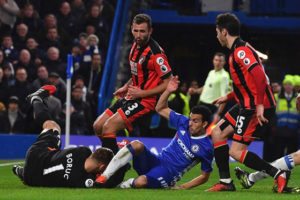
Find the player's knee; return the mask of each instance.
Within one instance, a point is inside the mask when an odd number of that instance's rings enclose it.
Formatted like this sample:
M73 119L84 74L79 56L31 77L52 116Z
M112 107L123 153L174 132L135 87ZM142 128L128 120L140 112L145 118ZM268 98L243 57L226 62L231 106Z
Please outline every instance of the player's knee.
M48 120L43 123L43 127L44 131L46 129L52 130L50 129L56 130L60 133L61 133L61 129L59 125L54 121L50 120Z
M236 157L236 150L234 148L230 148L229 151L229 155L235 159L239 159L237 158Z
M215 142L216 142L220 140L221 131L219 127L218 126L214 128L213 127L211 136L214 143Z
M140 176L135 179L133 184L135 188L143 188L147 186L147 177L143 175L141 176Z
M111 131L113 127L111 126L113 126L110 122L109 120L105 122L102 127L102 133L106 133L111 132Z
M101 135L102 133L102 125L103 124L99 123L100 122L96 120L93 124L93 128L96 135Z
M136 155L138 155L144 151L144 144L141 142L137 140L135 140L130 143L135 152Z

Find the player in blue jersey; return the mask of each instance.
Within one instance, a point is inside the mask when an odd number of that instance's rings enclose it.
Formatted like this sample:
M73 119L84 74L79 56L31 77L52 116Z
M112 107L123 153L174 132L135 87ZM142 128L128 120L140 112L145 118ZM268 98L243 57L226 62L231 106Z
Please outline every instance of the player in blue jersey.
M156 106L156 111L162 116L169 120L172 125L177 128L177 133L168 146L164 148L159 155L153 154L141 141L133 141L118 152L112 160L104 172L95 182L104 183L108 179L121 167L133 160L133 167L139 175L138 177L129 179L120 185L121 188L165 188L174 187L176 183L182 176L186 172L197 164L201 162L201 172L199 176L188 182L176 187L182 189L186 189L194 187L204 183L207 181L212 170L213 148L211 141L206 135L205 129L210 122L211 114L207 108L202 106L197 106L192 109L189 119L186 117L173 111L169 108L167 103L169 95L173 92L177 90L179 82L178 77L174 76L170 81L167 88L161 96Z

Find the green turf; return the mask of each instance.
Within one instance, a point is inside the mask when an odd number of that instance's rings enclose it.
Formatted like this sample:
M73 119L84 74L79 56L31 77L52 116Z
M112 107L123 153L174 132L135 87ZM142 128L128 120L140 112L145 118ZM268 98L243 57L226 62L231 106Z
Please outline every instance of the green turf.
M190 190L153 190L147 189L140 190L128 189L124 190L120 189L78 189L56 188L35 188L26 186L21 183L18 178L13 175L11 171L11 166L6 166L4 167L0 167L0 199L7 199L11 200L16 199L28 200L43 199L55 200L66 199L75 200L80 199L84 200L91 199L105 199L112 200L116 199L121 200L147 199L152 200L167 199L176 200L180 199L191 200L200 200L202 199L209 200L244 199L254 200L261 199L265 200L282 199L300 199L300 194L274 194L271 190L273 183L273 179L269 178L258 183L252 188L248 190L241 189L238 181L234 178L237 189L237 192L225 192L211 193L203 191L218 181L216 167L214 167L215 170L212 174L208 183ZM293 171L290 183L290 185L300 185L300 168ZM199 171L199 167L196 167L185 175L180 183L184 182L198 175ZM127 173L127 178L133 177L137 174L132 170ZM237 164L231 164L232 169ZM0 163L5 163L5 161L0 161Z

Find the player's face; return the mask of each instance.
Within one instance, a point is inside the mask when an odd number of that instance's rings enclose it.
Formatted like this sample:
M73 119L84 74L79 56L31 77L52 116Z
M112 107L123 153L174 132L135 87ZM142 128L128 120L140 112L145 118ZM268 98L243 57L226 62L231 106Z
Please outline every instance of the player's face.
M152 33L152 28L148 27L147 23L143 23L139 24L133 23L131 28L132 30L132 34L136 43L140 46L142 46L147 43Z
M216 55L215 57L214 55L213 62L213 63L215 70L219 70L223 68L225 64L225 58L222 56L220 56Z
M189 125L189 131L192 136L197 136L202 134L203 132L204 127L205 129L206 123L207 122L203 122L202 119L202 115L198 114L194 114L192 113L190 114Z
M219 28L216 28L217 36L217 38L219 42L221 45L221 46L225 47L227 43L226 40L226 30L224 29L220 30Z

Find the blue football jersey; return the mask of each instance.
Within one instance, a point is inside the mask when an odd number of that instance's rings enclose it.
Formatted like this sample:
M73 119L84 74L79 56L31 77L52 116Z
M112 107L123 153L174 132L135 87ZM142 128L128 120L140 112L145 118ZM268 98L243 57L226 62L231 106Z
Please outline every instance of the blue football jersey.
M196 165L201 162L201 170L205 172L212 172L213 151L213 147L212 143L209 138L205 135L196 137L191 136L189 132L189 118L186 117L171 110L170 117L170 122L177 130L176 134L168 146L163 149L159 156L161 160L164 164L170 171L173 175L177 181L181 178L183 174Z

